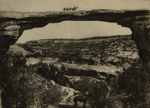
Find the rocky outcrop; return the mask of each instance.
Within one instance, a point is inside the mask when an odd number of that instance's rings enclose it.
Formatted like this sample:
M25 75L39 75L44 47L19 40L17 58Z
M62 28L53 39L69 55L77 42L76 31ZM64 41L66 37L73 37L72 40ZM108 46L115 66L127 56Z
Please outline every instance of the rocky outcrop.
M21 47L20 47L17 45L11 45L10 48L6 54L7 54L11 57L20 56L30 56L31 54L31 52L27 51Z
M63 67L62 68L64 67L65 69L65 71L63 71L63 74L71 76L85 76L94 77L98 79L105 79L106 77L113 76L111 77L115 76L118 76L120 72L120 75L123 71L124 66L121 67L117 66L99 66L87 65L73 64L65 63L61 63Z
M120 25L125 27L129 27L132 31L132 37L135 41L137 45L139 50L139 54L141 58L144 62L149 62L150 60L150 44L149 40L150 32L150 10L115 10L99 9L97 10L84 11L64 12L53 12L55 11L46 12L0 12L0 50L1 54L6 52L9 48L9 45L11 45L15 43L22 34L24 30L31 29L37 27L42 27L48 24L49 23L58 23L62 21L68 20L73 21L98 21L115 22Z

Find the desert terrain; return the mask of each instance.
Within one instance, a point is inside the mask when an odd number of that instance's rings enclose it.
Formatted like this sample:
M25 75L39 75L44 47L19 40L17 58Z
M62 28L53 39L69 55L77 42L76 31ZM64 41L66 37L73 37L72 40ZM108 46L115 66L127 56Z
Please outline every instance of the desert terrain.
M2 97L3 108L75 108L82 108L85 102L85 107L90 108L143 108L143 101L147 88L146 83L143 86L143 83L150 80L147 76L146 71L147 71L139 57L137 48L134 42L131 38L131 35L120 35L116 36L105 36L101 37L97 36L89 38L77 39L48 39L34 40L21 44L17 43L11 46L9 50L5 55L1 56L1 65L0 69L3 73L1 80L2 81L1 85ZM143 72L142 77L140 72ZM149 108L146 105L144 108Z

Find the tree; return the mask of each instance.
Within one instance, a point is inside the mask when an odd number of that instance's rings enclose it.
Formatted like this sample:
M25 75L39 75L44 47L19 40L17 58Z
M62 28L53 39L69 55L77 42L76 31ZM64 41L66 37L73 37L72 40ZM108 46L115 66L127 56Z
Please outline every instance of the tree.
M47 105L55 105L60 102L62 95L62 93L60 87L54 85L46 80L45 78L38 75L37 72L28 72L30 71L26 68L22 67L12 67L6 70L8 75L4 78L2 78L7 80L3 80L4 83L2 95L2 102L3 108L24 108L36 106L36 108L42 108L40 107L46 104Z
M99 81L95 79L96 80L92 79L94 78L88 77L83 76L77 83L75 89L79 90L81 93L86 94L87 91L90 95L91 94L89 98L90 102L91 105L97 108L101 107L103 108L105 104L106 99L106 95L107 95L109 91L108 92L108 88L105 82L104 81L100 81L99 79Z

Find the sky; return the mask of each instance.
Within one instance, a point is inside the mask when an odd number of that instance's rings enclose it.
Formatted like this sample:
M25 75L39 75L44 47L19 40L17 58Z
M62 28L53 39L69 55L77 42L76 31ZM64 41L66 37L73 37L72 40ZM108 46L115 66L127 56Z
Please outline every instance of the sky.
M101 9L118 9L116 10L125 9L150 9L150 0L0 0L0 11L11 11L30 12L36 12L55 11L63 11L64 6L65 7L72 7L77 6L79 11L80 10L84 10ZM44 27L31 29L29 30L25 30L22 35L18 40L17 42L19 43L23 43L30 40L44 39L61 38L84 38L96 36L105 36L118 35L131 34L131 30L129 28L121 27L122 26L115 24L117 23L111 23L96 21L64 21L60 23L51 23Z

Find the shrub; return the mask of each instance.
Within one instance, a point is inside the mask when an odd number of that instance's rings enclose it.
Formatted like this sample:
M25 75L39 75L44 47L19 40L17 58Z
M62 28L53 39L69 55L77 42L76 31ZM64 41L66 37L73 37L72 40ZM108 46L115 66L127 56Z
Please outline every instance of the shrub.
M37 68L36 66L32 67L22 66L18 65L10 67L7 63L5 64L0 65L1 79L1 86L3 90L2 93L2 107L5 108L24 108L31 107L35 106L36 108L40 108L44 105L55 105L59 103L61 99L62 94L60 90L60 87L56 86L54 86L49 82L44 78L46 77L40 77L42 76L38 75ZM1 58L2 60L7 61L5 58Z
M63 94L60 90L60 87L56 86L54 87L52 87L43 93L41 96L42 105L50 105L57 106L58 104L62 99Z
M93 83L93 85L91 86L92 90L92 95L90 99L91 104L94 104L95 107L98 108L102 107L103 108L105 104L106 98L107 93L108 95L108 89L105 83L103 82L97 82Z
M106 96L108 93L108 89L106 83L104 81L100 81L99 79L99 81L90 77L86 77L82 76L80 81L78 81L75 88L81 92L81 93L85 94L86 92L90 93L89 101L91 105L91 106L95 106L96 108L103 107L105 104Z
M150 79L150 74L148 69L144 63L142 67L141 68L141 63L136 63L132 64L131 68L125 70L124 72L120 77L118 83L120 91L122 91L127 95L127 99L129 106L132 106L134 108L144 107L145 108L144 105L146 104L145 102L149 101L149 98L147 98L150 91L149 92L150 83L149 85Z

